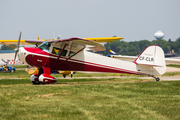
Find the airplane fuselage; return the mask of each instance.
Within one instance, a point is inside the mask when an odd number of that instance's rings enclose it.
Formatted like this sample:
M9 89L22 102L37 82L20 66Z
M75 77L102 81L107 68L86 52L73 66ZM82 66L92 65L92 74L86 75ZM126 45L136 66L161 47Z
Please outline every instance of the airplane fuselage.
M35 48L21 47L19 51L19 57L21 61L31 66L36 66L34 67L42 68L44 67L52 69L50 70L55 70L74 71L83 71L102 72L120 73L131 74L151 75L152 75L152 66L148 66L144 67L145 66L134 64L136 63L120 60L111 58L94 53L84 50L78 53L78 54L67 60L67 58L65 57L60 57L57 60L58 56L47 52L42 50L38 48Z

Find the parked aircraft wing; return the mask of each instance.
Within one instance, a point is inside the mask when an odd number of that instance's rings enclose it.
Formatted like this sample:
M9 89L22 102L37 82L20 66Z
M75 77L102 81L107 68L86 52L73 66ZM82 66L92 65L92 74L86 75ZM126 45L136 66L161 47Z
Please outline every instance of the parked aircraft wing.
M132 56L118 55L111 55L112 58L114 58L127 61L133 62L137 57L138 56ZM173 58L165 58L166 64L167 65L173 64L176 65L180 65L180 57L179 59L175 57L171 57Z
M138 56L132 56L118 55L109 55L110 57L122 60L133 62L137 57Z
M17 44L18 42L18 40L0 40L0 44ZM30 44L25 42L25 40L20 40L20 45L32 45Z
M176 65L180 65L180 59L179 59L175 57L171 58L165 58L166 64L167 65L172 64Z

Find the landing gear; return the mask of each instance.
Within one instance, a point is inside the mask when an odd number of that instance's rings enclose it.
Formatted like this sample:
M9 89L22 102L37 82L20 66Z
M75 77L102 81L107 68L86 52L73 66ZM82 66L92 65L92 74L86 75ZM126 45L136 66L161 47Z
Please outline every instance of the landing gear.
M151 76L154 78L155 78L156 81L159 81L161 79L158 77Z
M71 71L71 78L74 76L72 75L76 73L73 71Z
M46 83L44 84L49 83L53 83L58 81L53 77L47 74L44 73L39 76L39 81L42 83Z
M66 75L63 75L64 78L66 78Z
M40 77L38 74L34 74L31 76L31 80L34 85L45 84L47 84L57 82L57 80L53 77L49 75L45 74L41 74Z
M34 74L30 76L32 77L30 78L33 84L36 85L40 84L38 77L39 77L38 74Z
M34 85L41 84L47 84L57 82L57 81L54 77L50 76L51 73L50 68L42 67L44 68L40 68L39 71L39 72L40 73L31 75L31 80Z

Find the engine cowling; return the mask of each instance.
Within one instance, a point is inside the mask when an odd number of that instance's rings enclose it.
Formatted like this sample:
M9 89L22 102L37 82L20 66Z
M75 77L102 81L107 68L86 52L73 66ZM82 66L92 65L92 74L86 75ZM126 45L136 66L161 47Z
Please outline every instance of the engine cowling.
M47 74L41 74L39 77L39 81L45 83L53 83L58 81L53 77Z

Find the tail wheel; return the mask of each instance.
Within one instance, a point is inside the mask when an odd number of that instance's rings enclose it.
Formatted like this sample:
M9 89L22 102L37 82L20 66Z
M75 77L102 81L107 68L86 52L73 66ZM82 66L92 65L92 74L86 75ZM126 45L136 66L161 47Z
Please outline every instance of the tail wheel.
M160 78L158 77L151 76L154 78L155 78L156 81L160 81Z
M155 78L157 82L158 81L161 79L158 77Z

